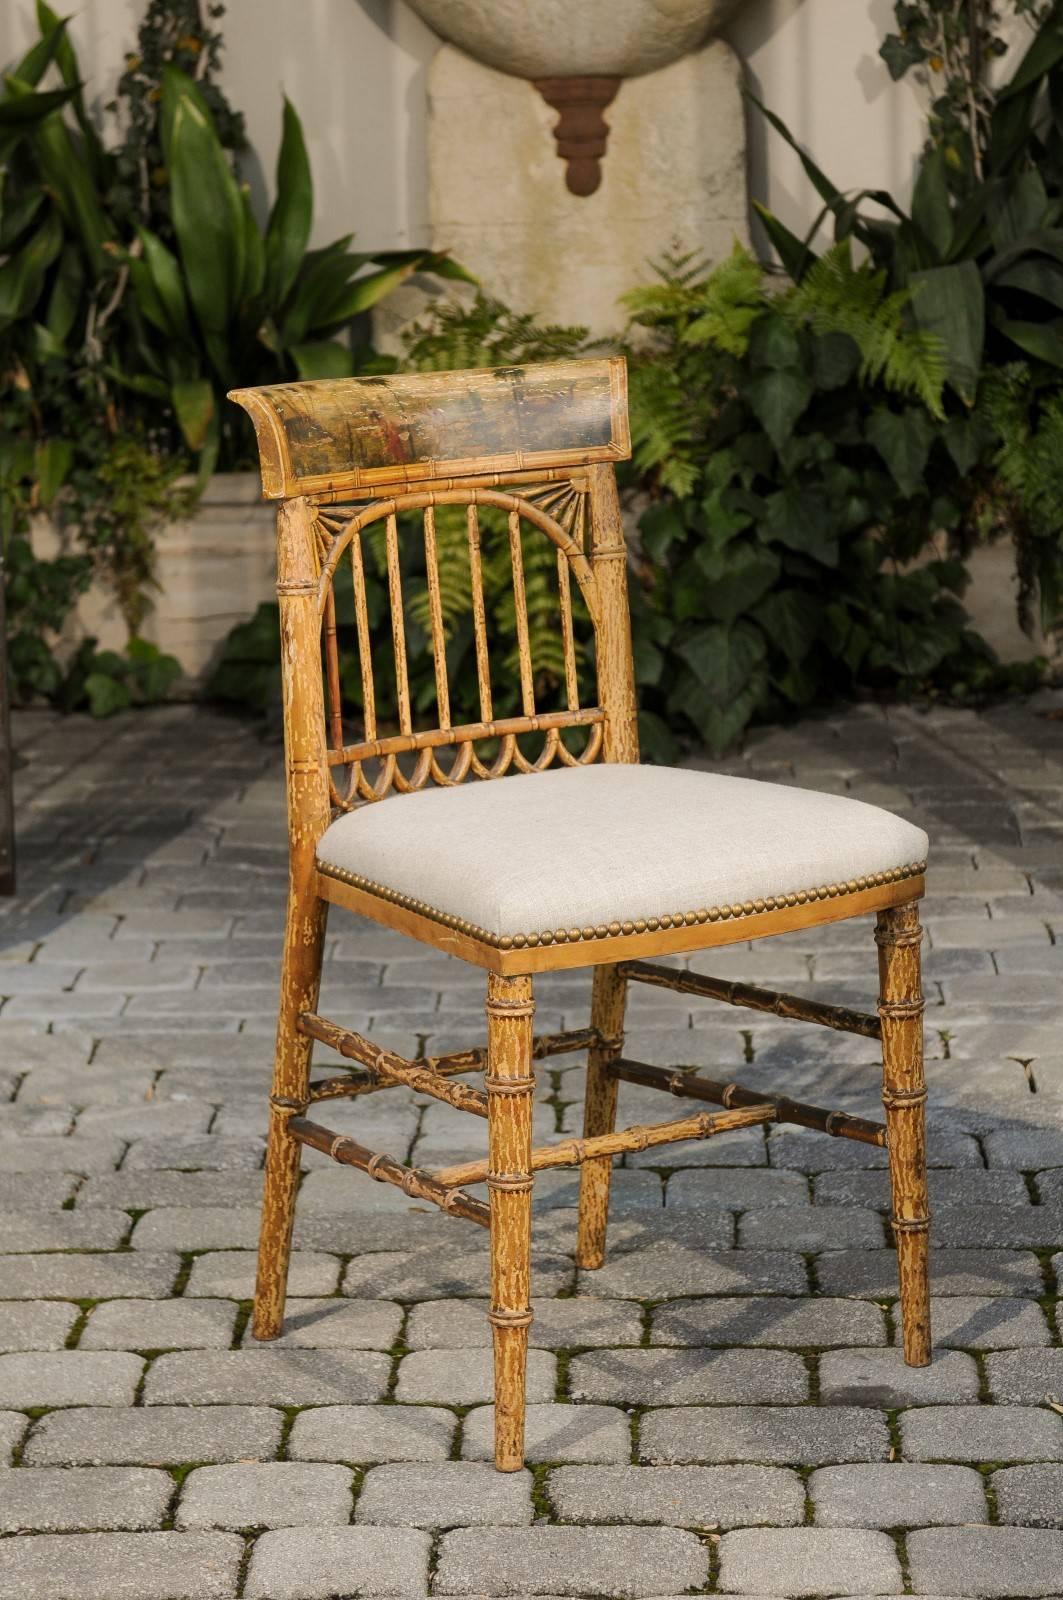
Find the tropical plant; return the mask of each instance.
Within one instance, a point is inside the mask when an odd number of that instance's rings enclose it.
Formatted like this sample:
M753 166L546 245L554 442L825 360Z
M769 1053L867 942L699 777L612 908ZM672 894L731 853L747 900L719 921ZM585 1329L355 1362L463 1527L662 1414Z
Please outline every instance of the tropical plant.
M225 389L287 379L350 376L356 368L355 351L335 338L415 270L430 270L444 277L469 278L448 256L421 250L360 253L350 251L350 234L321 249L308 250L313 214L313 186L300 119L287 99L276 176L276 198L264 233L253 215L247 188L238 184L202 93L190 76L169 65L162 72L161 150L168 183L174 247L143 225L126 257L139 309L150 328L139 341L137 387L171 403L187 447L201 456L203 472L213 466L225 439L229 461L248 449L243 414L224 404Z
M647 750L662 757L674 751L673 731L694 735L718 752L731 743L751 718L778 715L859 691L910 690L984 675L991 658L970 633L959 598L966 577L960 562L918 562L933 530L962 516L965 462L956 458L965 443L942 413L945 356L936 337L904 325L905 293L888 293L882 272L854 264L843 243L785 293L772 291L755 259L742 248L712 273L687 259L665 263L662 282L627 296L637 329L651 329L651 342L637 341L631 352L632 433L637 486L653 500L641 517L634 597L636 656Z

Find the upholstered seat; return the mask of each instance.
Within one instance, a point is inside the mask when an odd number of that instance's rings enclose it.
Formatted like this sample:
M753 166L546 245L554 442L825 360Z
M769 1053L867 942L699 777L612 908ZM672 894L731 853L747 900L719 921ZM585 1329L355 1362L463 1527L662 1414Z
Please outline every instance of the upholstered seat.
M332 823L317 845L321 870L436 918L455 918L492 943L546 935L589 938L596 928L630 932L652 920L701 921L767 909L789 900L841 895L922 872L929 844L925 832L887 811L841 796L700 771L633 765L598 765L427 790L364 806Z

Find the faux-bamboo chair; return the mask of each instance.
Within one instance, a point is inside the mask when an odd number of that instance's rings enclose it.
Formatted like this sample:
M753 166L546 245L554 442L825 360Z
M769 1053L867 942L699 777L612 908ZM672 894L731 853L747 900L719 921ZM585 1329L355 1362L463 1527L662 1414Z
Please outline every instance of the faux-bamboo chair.
M906 1362L930 1361L927 1206L918 903L923 893L927 836L899 818L851 799L701 772L640 767L626 584L626 553L612 465L629 454L624 363L616 358L487 371L299 383L234 392L256 425L265 497L276 499L290 857L290 882L253 1333L268 1340L281 1332L301 1148L304 1144L489 1230L497 1467L522 1466L533 1173L552 1166L581 1165L576 1263L591 1270L603 1262L613 1156L774 1120L888 1148ZM634 980L881 1040L885 1125L623 1057L625 996ZM414 1062L317 1014L325 921L330 905L350 910L487 970L487 1045ZM646 959L757 938L876 912L880 994L877 1016L651 963ZM401 1084L487 1121L487 1157L433 1172L410 1167L307 1118L311 1105ZM463 723L451 709L436 508L465 507L468 540L463 564L475 645L480 720ZM427 616L436 684L435 727L414 731L408 681L401 555L410 513L422 514ZM541 712L529 642L525 557L529 537L556 547L558 661L566 708ZM507 537L521 712L496 718L480 546ZM587 1050L584 1137L533 1150L532 1103L536 1059ZM368 616L365 547L382 524L398 732L378 728L374 653ZM593 966L591 1026L539 1038L532 1034L534 975ZM334 585L342 560L350 561L364 729L345 743ZM637 1082L721 1108L615 1132L618 1083ZM580 704L574 587L590 619L597 690L594 705ZM362 1068L311 1082L310 1053L316 1039ZM484 1091L460 1079L484 1067ZM467 1191L485 1181L488 1204Z

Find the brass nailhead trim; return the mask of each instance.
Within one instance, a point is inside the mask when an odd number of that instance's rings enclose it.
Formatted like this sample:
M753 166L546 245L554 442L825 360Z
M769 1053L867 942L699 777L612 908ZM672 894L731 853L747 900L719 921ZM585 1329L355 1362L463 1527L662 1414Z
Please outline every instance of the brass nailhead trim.
M758 900L588 927L499 935L420 900L321 860L317 861L318 871L494 948L509 950L581 942L656 931L661 928L701 925L712 922L735 920L821 900L836 898L923 875L927 862L914 863L839 884L832 884ZM876 929L876 943L910 946L921 942L922 932L891 934ZM521 1003L494 1002L487 1008L511 1016L531 1014Z

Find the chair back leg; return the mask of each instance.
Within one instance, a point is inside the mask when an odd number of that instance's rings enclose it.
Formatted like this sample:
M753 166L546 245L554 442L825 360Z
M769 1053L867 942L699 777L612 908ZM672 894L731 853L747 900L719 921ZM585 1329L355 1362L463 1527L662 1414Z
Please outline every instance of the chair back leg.
M607 1069L621 1052L628 983L616 966L602 965L594 968L593 979L591 1022L601 1041L589 1049L586 1079L583 1133L586 1138L612 1133L615 1127L619 1082ZM581 1165L576 1256L577 1265L584 1269L598 1269L604 1262L613 1157L605 1156L588 1160Z
M516 1471L523 1467L528 1329L532 1319L530 1292L531 1207L533 1180L531 1165L533 1102L535 1082L532 1051L533 994L531 978L490 975L487 1000L488 1060L485 1083L488 1099L488 1186L490 1206L491 1301L488 1315L493 1329L495 1406L495 1463L500 1471Z
M328 903L293 890L289 898L281 981L281 991L270 1107L269 1128L252 1329L255 1339L268 1340L278 1337L282 1329L300 1163L300 1144L288 1133L288 1120L306 1111L313 1040L297 1031L299 1014L317 1009Z
M892 1202L892 1218L898 1262L904 1359L911 1366L929 1365L931 1358L929 1298L929 1218L925 1122L926 1092L923 1059L923 1001L920 970L920 946L922 938L917 901L878 913L876 935L879 954L880 1000L883 1070L883 1099L887 1132Z

